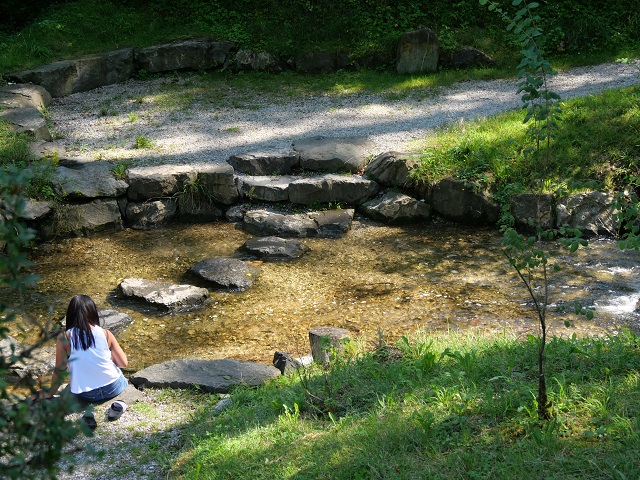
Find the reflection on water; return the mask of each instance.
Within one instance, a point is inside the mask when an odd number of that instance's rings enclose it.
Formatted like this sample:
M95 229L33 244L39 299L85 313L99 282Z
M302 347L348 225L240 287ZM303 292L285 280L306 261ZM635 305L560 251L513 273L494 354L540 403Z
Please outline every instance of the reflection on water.
M468 229L433 224L407 227L382 226L360 219L343 239L305 239L310 250L303 259L293 262L270 263L253 261L262 270L253 287L245 292L211 292L211 304L198 311L166 316L148 307L121 298L116 287L127 276L187 284L186 272L195 262L213 256L244 257L240 247L250 237L232 224L180 225L153 231L128 230L115 234L73 239L40 246L31 253L42 281L25 298L31 312L46 318L50 307L58 318L63 316L70 297L78 292L92 296L100 308L114 308L130 314L135 322L118 336L134 370L169 359L185 357L246 359L270 363L275 350L287 351L295 356L308 354L308 331L315 326L330 325L341 327L374 343L380 330L389 341L416 330L479 329L498 333L508 328L524 335L537 332L536 318L526 291L500 251L502 236L494 230ZM598 307L594 321L580 320L570 313L550 311L552 335L599 334L614 331L624 325L636 326L635 304L640 296L640 283L637 279L638 252L620 252L613 241L598 239L585 251L562 259L563 269L551 278L551 301L560 304L576 299ZM565 317L574 323L568 330L563 324Z

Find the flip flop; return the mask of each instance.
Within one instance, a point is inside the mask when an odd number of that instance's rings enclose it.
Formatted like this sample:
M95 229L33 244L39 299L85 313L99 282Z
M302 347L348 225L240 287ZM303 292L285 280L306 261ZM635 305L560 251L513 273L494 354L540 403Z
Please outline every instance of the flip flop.
M85 423L91 430L95 430L97 426L97 423L93 414L94 413L85 413L82 418Z
M108 419L111 421L119 419L122 414L127 408L127 404L124 402L119 400L112 403L109 409L108 414Z

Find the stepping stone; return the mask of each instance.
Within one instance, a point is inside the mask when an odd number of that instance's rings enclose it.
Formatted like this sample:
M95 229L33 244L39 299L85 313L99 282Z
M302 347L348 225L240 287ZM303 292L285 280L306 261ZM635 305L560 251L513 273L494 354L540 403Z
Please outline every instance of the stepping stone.
M119 312L115 310L107 309L102 309L97 311L98 312L101 323L103 327L109 330L113 333L116 334L120 332L125 328L132 323L132 319L129 315Z
M304 246L300 240L296 239L286 239L274 236L260 237L250 239L245 242L244 248L252 254L266 261L281 260L288 260L300 258L309 249Z
M277 368L268 365L252 362L227 359L210 360L194 359L180 359L153 365L135 373L129 379L135 385L140 387L175 388L192 389L196 387L205 392L218 393L228 393L234 386L246 386L257 387L271 379L276 378L281 374Z
M289 185L299 177L287 176L258 176L236 175L236 185L241 196L250 200L266 201L271 202L289 201Z
M347 175L328 174L324 175L298 179L289 185L289 200L293 203L305 205L311 205L317 203L342 203L350 205L359 205L375 195L379 191L379 186L375 181L364 179L363 177L355 175Z
M56 168L52 176L52 181L55 191L60 195L75 199L86 199L102 197L118 197L124 194L127 190L128 186L127 182L115 178L113 171L113 164L109 162L95 162L82 165L76 168L60 167Z
M230 289L245 289L251 287L255 279L259 273L259 269L241 260L231 258L215 257L200 261L193 265L189 270L190 273L218 287Z
M122 281L119 286L123 294L128 297L133 297L144 301L154 306L174 310L186 310L197 307L203 304L208 296L208 289L187 285L172 284L167 282L152 281L138 278L130 278Z
M293 143L293 147L300 157L300 168L313 171L336 172L350 172L354 173L360 171L374 148L374 144L365 137L328 137L318 136L299 140Z
M296 214L284 214L263 210L252 210L245 213L243 220L243 229L247 232L259 236L335 238L342 236L350 230L354 212L353 208Z
M33 107L40 109L47 106L51 103L52 99L51 95L42 87L38 85L24 84L15 84L0 87L0 106L7 108L18 108Z
M261 176L268 175L285 175L291 173L292 169L299 167L299 156L297 152L289 150L276 150L272 151L251 152L238 155L232 155L227 162L237 171L249 175Z
M429 205L407 195L396 192L388 192L381 197L376 198L364 203L359 209L360 213L373 219L381 221L385 223L393 224L414 223L428 220L431 214Z

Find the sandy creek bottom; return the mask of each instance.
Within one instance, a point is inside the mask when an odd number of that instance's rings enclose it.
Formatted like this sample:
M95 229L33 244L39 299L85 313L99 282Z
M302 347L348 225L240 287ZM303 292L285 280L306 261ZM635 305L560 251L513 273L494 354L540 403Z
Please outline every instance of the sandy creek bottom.
M63 317L70 297L78 292L92 296L100 308L113 308L131 315L134 323L118 336L130 360L130 371L175 358L233 358L270 363L276 349L301 357L309 352L308 331L315 326L331 325L344 328L372 343L377 341L379 330L389 342L420 329L439 331L450 329L477 330L499 333L507 329L521 335L537 333L537 320L525 289L501 253L502 236L495 230L467 229L436 224L400 227L382 226L363 219L355 220L351 231L341 239L304 239L310 250L300 261L273 263L251 261L262 269L252 288L243 292L211 291L211 303L196 312L169 315L121 297L117 287L122 278L134 277L188 284L187 269L197 261L218 255L243 258L242 245L250 237L232 224L178 225L151 231L130 230L87 238L75 238L37 246L30 254L41 282L24 297L29 312L39 318ZM560 259L564 269L552 275L551 301L561 303L576 299L598 307L592 322L550 309L551 335L590 335L612 333L624 325L635 329L640 319L633 311L640 296L639 264L640 252L621 252L611 239L593 239L587 249ZM11 332L23 342L30 335ZM572 320L571 328L564 327L564 318ZM0 298L9 294L0 290Z

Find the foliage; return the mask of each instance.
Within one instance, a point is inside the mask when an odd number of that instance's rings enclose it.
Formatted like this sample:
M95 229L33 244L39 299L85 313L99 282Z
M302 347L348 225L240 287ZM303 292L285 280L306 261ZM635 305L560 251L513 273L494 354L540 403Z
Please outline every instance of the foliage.
M147 137L141 134L139 134L136 138L134 142L134 148L139 149L149 149L153 147L153 142Z
M19 315L27 320L40 331L40 340L34 345L19 352L14 350L0 353L0 468L8 478L22 479L47 477L54 478L58 468L56 462L62 457L62 447L78 433L78 427L71 421L64 418L78 406L70 394L64 394L51 400L34 403L14 393L7 381L10 370L30 357L33 351L57 334L51 331L50 324L43 324L28 316L21 304L22 293L36 282L37 278L24 272L31 264L26 255L26 249L34 236L34 232L26 227L20 219L24 203L21 193L31 174L28 170L20 170L13 165L0 171L0 244L4 245L4 252L0 257L0 287L9 289L14 292L15 305L0 304L0 339L7 339L9 331L7 327ZM36 392L34 380L26 379L26 386L32 394Z
M478 8L476 0L447 1L443 0L400 0L396 2L369 0L326 1L290 0L283 2L268 2L253 0L144 0L137 2L126 0L77 0L56 3L46 8L21 30L0 35L0 72L4 73L64 58L130 46L143 47L189 36L205 36L237 42L239 48L267 51L285 57L321 50L346 53L360 64L374 68L393 63L397 38L403 33L423 25L435 30L445 52L463 45L475 46L494 56L501 66L510 65L514 59L513 48L518 42L511 33L503 30L498 19ZM563 55L566 62L582 63L595 54L630 55L627 47L640 41L640 23L636 14L637 6L635 0L602 0L586 3L575 0L559 0L554 2L542 2L539 9L543 21L541 27L549 33L549 54ZM5 8L13 14L25 9L24 2L10 0ZM0 6L0 22L6 18L16 26L25 22L15 22L3 14ZM42 7L46 2L37 0L33 7Z

